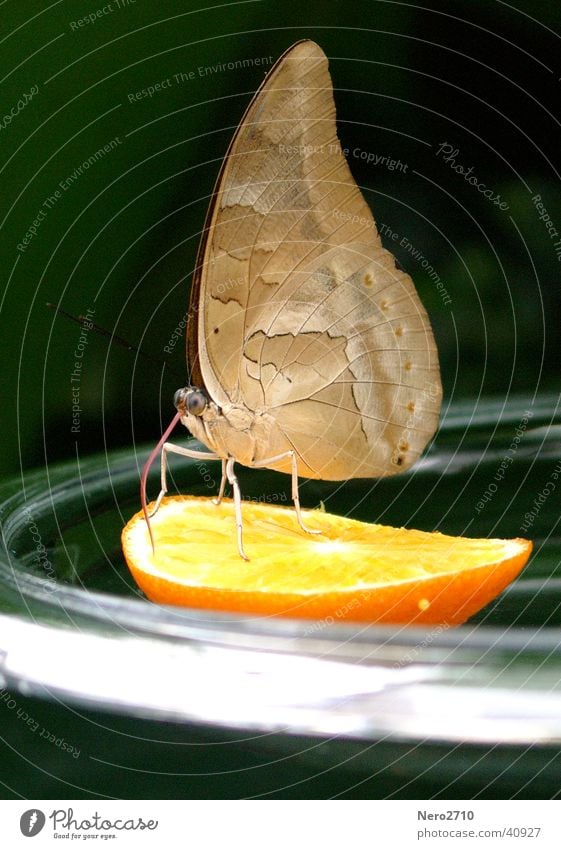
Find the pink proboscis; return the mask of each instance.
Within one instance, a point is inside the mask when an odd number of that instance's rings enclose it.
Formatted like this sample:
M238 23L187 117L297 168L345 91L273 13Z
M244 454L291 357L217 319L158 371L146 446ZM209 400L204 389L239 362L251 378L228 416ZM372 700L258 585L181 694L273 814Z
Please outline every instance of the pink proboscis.
M147 526L151 542L153 555L155 552L155 542L148 512L146 489L147 480L150 469L154 461L162 449L165 443L180 420L181 415L178 411L166 429L155 447L150 454L142 470L140 485L140 496L142 509Z

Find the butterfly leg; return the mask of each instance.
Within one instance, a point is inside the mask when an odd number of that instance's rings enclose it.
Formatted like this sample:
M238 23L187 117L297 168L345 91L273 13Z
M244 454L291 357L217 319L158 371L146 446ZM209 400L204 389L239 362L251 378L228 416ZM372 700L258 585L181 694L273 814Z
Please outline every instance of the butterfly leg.
M298 470L297 466L296 455L294 451L288 451L273 457L270 457L260 461L254 461L251 466L256 468L263 467L267 467L274 463L288 458L291 462L292 498L294 505L298 523L301 529L307 533L314 534L321 534L320 530L308 528L305 524L302 517L299 495L298 478Z
M222 459L222 475L219 490L217 497L213 500L216 505L220 504L223 498L227 479L227 470L226 472L227 461L224 459Z
M166 442L162 447L161 454L161 487L160 492L156 500L153 511L148 515L151 519L157 512L160 506L162 500L168 491L167 482L167 454L172 453L191 458L201 460L217 460L222 459L217 454L193 450L175 445L176 444Z
M228 481L232 487L235 511L238 547L239 553L242 558L247 561L249 560L243 549L243 528L242 521L241 494L237 478L234 471L234 465L235 461L233 457L229 457L225 464L225 470Z

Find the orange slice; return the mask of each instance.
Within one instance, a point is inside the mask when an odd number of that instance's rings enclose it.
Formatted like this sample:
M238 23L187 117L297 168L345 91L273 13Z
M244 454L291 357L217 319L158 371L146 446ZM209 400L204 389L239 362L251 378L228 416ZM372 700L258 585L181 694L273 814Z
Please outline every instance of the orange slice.
M386 624L438 624L452 626L462 623L498 595L519 573L531 553L532 543L522 539L473 539L365 523L315 510L302 512L306 525L322 532L313 536L298 529L294 509L251 502L243 503L244 543L250 562L240 559L237 548L233 503L227 499L217 507L210 498L180 497L165 498L152 522L156 548L154 556L142 512L137 513L123 529L122 542L127 563L139 587L154 602L190 607L279 616L320 619L325 622L356 621Z

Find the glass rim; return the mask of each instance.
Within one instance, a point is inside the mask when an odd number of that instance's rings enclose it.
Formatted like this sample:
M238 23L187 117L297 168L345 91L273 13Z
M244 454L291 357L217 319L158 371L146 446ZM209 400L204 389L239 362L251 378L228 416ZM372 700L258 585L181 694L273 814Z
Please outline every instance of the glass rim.
M52 508L53 499L83 497L83 486L107 489L108 468L113 485L136 477L135 453L121 450L86 460L79 481L72 461L49 468L50 489L45 497L43 470L27 475L25 487L16 479L0 487L4 550L0 557L0 590L13 602L11 611L0 614L0 678L7 689L136 715L298 734L335 734L344 737L378 740L388 738L442 742L555 743L561 741L561 637L558 628L494 627L467 624L452 629L378 626L332 622L315 629L311 620L257 618L246 615L168 607L137 599L69 586L16 570L9 548L30 511L37 520ZM197 696L185 688L185 680L197 681ZM89 670L87 677L77 672L82 666Z

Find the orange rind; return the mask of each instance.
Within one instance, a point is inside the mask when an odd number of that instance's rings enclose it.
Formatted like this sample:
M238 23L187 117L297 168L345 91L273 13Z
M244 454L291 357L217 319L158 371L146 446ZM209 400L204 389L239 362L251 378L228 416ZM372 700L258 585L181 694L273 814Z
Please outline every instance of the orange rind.
M461 624L484 607L514 580L530 557L532 543L523 539L475 539L366 523L316 510L302 511L305 524L321 533L310 535L299 529L293 508L253 502L243 502L244 541L250 560L245 562L238 553L233 502L227 498L218 506L210 498L178 496L165 498L151 521L155 542L154 554L142 512L135 515L123 529L122 544L128 566L139 587L151 601L165 604L268 616L294 617L330 621L404 625L440 625L450 627Z

